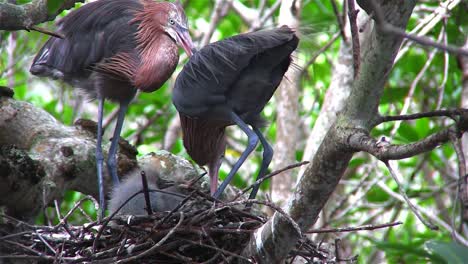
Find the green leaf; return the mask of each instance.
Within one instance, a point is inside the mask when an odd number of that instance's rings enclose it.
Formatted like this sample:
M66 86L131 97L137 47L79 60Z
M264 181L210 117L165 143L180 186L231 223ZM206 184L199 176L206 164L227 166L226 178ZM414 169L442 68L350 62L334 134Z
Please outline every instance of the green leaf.
M411 126L406 123L401 123L397 133L400 137L406 141L413 142L418 140L419 138L418 132Z
M368 201L371 202L384 202L386 201L391 197L379 187L375 186L377 187L373 187L366 195Z
M430 121L432 121L428 118L422 118L415 121L416 131L418 134L420 138L426 137L431 131L430 126Z
M453 264L461 264L466 263L466 260L468 260L468 248L452 241L448 243L446 242L434 241L428 241L424 245L428 252L432 253L438 256L444 260L448 263Z
M61 6L63 1L61 0L47 0L47 4L48 14L53 14L57 13L57 12Z
M383 104L396 103L394 102L400 103L398 102L403 102L404 98L406 97L408 93L408 89L404 88L398 88L388 88L384 89L384 93L381 99L381 103Z

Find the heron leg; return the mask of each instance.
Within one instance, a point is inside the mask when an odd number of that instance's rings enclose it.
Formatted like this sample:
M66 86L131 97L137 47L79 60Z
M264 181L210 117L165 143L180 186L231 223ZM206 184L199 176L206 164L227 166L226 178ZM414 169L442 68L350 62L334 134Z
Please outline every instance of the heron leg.
M221 164L222 166L222 161L224 156L223 154L219 159L212 163L208 165L208 172L210 179L210 194L212 195L216 192L217 188L219 171Z
M98 98L98 125L97 132L96 155L96 164L97 168L98 186L99 197L100 211L98 215L99 220L103 220L101 219L104 218L105 212L104 187L103 182L103 177L102 170L104 157L102 151L102 122L103 116L104 98Z
M256 181L257 181L263 178L266 174L266 172L270 163L272 159L273 154L273 150L272 148L263 135L259 129L253 126L253 130L258 137L263 147L263 157L261 165ZM251 192L249 196L249 199L255 199L255 198L260 186L260 184L255 184L253 187Z
M117 172L117 161L116 156L118 148L118 144L125 116L129 103L130 102L125 102L120 104L116 123L114 132L108 154L108 160L107 162L108 170L111 176L114 186L119 185L119 180Z
M233 177L245 161L249 154L254 150L257 143L259 139L256 133L251 129L249 127L238 115L231 111L230 116L233 122L239 126L248 136L248 144L246 148L239 159L235 164L224 181L223 182L213 195L214 198L219 199L220 195L231 181Z

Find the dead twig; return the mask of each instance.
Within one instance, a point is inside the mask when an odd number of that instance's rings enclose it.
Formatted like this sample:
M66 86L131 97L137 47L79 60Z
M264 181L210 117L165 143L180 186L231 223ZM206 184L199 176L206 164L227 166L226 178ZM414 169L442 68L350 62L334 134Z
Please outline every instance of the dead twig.
M378 229L391 227L395 226L400 225L403 223L399 221L395 222L377 225L366 225L355 227L334 228L330 228L314 229L305 232L306 234L317 233L331 233L350 232L354 232L368 230L374 230Z

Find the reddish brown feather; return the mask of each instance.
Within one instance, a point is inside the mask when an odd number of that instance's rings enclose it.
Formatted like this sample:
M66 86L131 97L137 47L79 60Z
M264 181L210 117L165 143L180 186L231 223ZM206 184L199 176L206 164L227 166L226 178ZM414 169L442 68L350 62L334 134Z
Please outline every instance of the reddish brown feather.
M209 167L216 165L224 153L226 141L225 134L225 129L228 124L214 120L200 119L195 119L179 113L183 135L183 140L184 146L189 154L195 162L201 166L208 165Z
M135 75L135 70L139 65L138 58L135 58L135 56L124 52L120 52L114 56L100 63L96 67L96 71L107 74L115 78L125 80L133 80Z
M141 60L135 71L134 78L134 84L137 88L147 92L151 92L159 88L168 79L175 69L177 65L179 57L178 52L178 48L174 40L169 37L164 30L163 27L167 22L169 12L173 9L173 4L166 2L155 2L151 0L143 0L143 10L136 13L134 18L131 23L140 22L136 36L139 54Z

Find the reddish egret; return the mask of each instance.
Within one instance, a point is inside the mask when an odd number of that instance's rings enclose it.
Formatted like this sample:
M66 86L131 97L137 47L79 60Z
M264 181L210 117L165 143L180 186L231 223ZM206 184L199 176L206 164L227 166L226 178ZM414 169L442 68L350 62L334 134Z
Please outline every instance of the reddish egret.
M179 112L182 128L184 145L192 159L200 165L208 165L211 192L215 198L219 197L248 156L254 149L259 139L263 147L263 158L257 179L263 178L273 155L273 150L261 133L259 128L265 123L260 114L280 83L291 62L291 53L296 49L299 40L295 34L290 28L284 26L280 28L238 35L206 46L198 52L193 55L177 78L173 94L173 102ZM236 124L248 135L248 145L220 187L217 190L218 172L226 146L225 127ZM255 185L250 195L251 199L255 198L259 186Z
M123 206L117 214L138 215L145 215L147 214L145 197L143 193L140 193L133 198L129 200L130 197L143 189L141 175L141 171L144 171L148 181L149 197L151 207L153 212L171 211L186 197L180 193L177 188L173 186L162 189L158 186L159 174L155 169L150 166L146 166L131 172L124 177L124 179L120 185L114 187L109 200L109 209L110 213L115 212L122 204ZM127 203L123 205L126 201Z
M128 105L138 89L148 93L160 88L175 70L179 58L178 51L178 44L191 56L193 44L188 32L187 19L179 1L174 3L166 2L156 2L152 0L99 0L87 4L71 13L58 22L58 30L65 38L50 38L36 56L30 70L32 74L60 79L76 87L82 88L94 99L98 99L98 123L96 157L101 213L100 217L104 216L104 194L102 170L103 158L101 145L102 139L102 121L104 100L108 99L119 103L119 110L116 125L108 154L107 166L115 186L120 182L117 173L116 156L120 134Z

